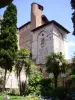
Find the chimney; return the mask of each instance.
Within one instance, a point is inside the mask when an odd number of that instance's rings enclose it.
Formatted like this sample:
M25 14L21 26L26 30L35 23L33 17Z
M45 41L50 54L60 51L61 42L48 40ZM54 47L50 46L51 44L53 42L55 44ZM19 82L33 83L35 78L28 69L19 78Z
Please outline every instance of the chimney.
M43 6L40 5L36 3L32 3L31 6L31 30L37 27L42 25L42 16Z

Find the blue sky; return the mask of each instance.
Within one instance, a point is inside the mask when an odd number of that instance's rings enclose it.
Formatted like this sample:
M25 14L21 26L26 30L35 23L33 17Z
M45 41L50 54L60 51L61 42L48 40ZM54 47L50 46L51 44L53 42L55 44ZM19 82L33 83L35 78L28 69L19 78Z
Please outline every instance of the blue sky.
M68 53L69 57L72 57L74 52L75 52L75 36L72 35L73 29L73 25L71 19L72 16L71 15L73 11L71 8L70 1L71 0L14 0L14 4L16 4L18 12L17 18L18 16L18 21L17 25L18 27L22 25L28 21L30 20L30 10L31 4L32 2L36 2L44 6L44 9L43 14L45 14L49 20L55 20L66 28L70 31L70 35L69 33L67 36L69 42L69 46L68 51L69 51ZM0 14L2 15L5 9L6 8L2 8L1 10L0 8Z

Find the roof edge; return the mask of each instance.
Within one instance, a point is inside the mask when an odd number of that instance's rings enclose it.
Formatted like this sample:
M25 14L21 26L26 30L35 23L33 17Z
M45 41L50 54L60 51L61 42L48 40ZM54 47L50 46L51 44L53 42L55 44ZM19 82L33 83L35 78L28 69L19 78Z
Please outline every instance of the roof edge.
M18 28L19 30L25 26L31 23L31 21L28 21L28 22Z
M71 33L69 31L60 24L54 20L52 20L47 23L36 28L31 31L33 32L39 29L52 23L53 23L68 33Z

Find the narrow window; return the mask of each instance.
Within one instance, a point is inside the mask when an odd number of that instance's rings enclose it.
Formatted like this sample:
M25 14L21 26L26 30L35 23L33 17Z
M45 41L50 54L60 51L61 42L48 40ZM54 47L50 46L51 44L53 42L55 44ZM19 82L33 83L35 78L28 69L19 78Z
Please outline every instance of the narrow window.
M45 41L43 37L41 40L41 45L44 46L44 43Z

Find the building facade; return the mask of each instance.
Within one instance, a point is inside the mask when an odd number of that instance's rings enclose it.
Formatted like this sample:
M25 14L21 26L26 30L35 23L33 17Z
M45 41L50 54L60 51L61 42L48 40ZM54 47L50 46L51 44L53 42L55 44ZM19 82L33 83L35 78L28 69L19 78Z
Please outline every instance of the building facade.
M65 57L67 60L68 56L67 53L68 47L67 49L68 45L67 38L66 39L68 32L69 34L69 31L61 25L55 21L54 20L50 21L48 20L46 16L42 14L42 13L44 9L44 7L36 3L32 3L31 6L31 21L28 22L19 28L20 35L19 40L19 44L20 48L27 48L31 51L32 55L32 59L37 63L35 64L44 64L45 62L45 58L52 52L58 53L62 53Z

